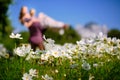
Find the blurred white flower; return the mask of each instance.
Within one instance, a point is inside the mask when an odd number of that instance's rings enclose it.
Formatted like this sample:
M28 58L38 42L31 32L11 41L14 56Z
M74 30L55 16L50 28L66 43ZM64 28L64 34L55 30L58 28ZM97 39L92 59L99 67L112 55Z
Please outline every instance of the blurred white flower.
M119 55L117 57L120 61L120 55Z
M48 61L48 59L50 56L51 55L47 53L45 54L41 54L41 60L45 60Z
M0 44L0 57L9 58L9 53L8 55L6 48L2 45L4 44Z
M90 64L85 62L85 63L82 64L82 68L85 70L90 70L91 68Z
M55 71L55 73L58 73L59 72L56 68Z
M35 52L31 50L28 55L27 54L26 60L35 59L40 59L40 55L39 52L35 51Z
M21 37L21 34L16 33L18 34L10 33L12 34L8 37L13 38L20 39L24 39Z
M103 37L103 33L101 32L99 32L99 37Z
M38 71L35 69L30 69L29 71L29 75L31 75L33 77L37 77L38 75Z
M4 44L0 44L0 51L2 52L6 52L6 48L2 45Z
M74 68L78 67L78 64L73 64L69 67L73 69Z
M44 76L42 76L42 79L47 80L53 80L53 78L48 76L47 74Z
M66 74L64 74L64 77L66 77Z
M85 45L86 43L85 44L85 39L83 39L81 40L76 42L78 46L79 45Z
M32 80L32 76L31 76L27 73L25 73L22 78L24 80Z
M55 47L54 41L55 43L55 41L50 38L45 40L47 41L45 43L44 41L45 48L46 50L50 50L54 47Z
M51 55L55 57L56 58L60 57L62 54L60 53L62 52L57 49L53 49L52 51L51 49Z
M94 62L93 67L98 67L98 65L99 64L95 63Z
M50 38L45 41L49 42L47 43L54 44L55 41Z
M27 46L23 44L23 45L14 49L14 53L18 55L19 56L24 57L30 52L31 48L28 44Z
M25 57L26 56L26 52L25 54L22 49L20 48L22 47L17 47L19 48L14 49L14 53L18 55L18 56Z
M104 40L105 37L106 39L106 37L102 32L98 32L100 33L97 35L97 38L100 40Z
M90 74L89 76L89 80L94 80L95 77Z
M64 29L60 29L59 32L60 35L63 35L64 33Z

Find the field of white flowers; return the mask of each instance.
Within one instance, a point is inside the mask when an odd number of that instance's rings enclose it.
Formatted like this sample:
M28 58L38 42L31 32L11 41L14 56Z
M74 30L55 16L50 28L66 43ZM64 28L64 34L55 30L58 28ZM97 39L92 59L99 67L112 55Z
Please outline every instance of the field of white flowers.
M47 40L46 38L44 43L46 51L41 51L37 49L35 52L33 52L29 44L26 44L16 45L14 49L13 50L13 56L8 56L10 55L6 53L6 50L3 45L0 45L0 80L120 80L120 54L120 40L115 38L112 38L112 39L105 36L101 33L98 34L100 35L98 35L93 38L85 39L81 39L80 41L76 41L76 44L66 43L63 45L61 45L55 44L55 41L49 38ZM10 36L10 38L17 39L22 39L21 35L19 34L13 34L13 32ZM10 44L13 45L15 44Z

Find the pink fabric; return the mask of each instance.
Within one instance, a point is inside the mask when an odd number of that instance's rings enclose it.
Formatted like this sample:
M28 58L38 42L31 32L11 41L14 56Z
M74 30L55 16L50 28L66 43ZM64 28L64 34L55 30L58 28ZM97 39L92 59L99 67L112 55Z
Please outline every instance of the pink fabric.
M31 44L37 45L43 42L43 38L42 35L43 37L41 26L39 22L34 22L29 28L30 36L29 40Z

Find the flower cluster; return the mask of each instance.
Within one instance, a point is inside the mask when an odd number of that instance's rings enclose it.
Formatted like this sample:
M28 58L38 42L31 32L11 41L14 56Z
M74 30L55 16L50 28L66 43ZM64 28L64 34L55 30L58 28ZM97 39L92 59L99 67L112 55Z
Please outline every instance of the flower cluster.
M18 55L18 56L26 58L26 60L35 59L40 59L40 53L42 53L42 51L36 50L35 52L32 50L30 45L28 44L22 44L22 45L14 49L14 54Z
M44 40L47 40L44 43L46 50L45 52L41 52L41 55L40 53L39 55L40 51L38 50L35 52L32 51L30 47L31 46L24 46L24 45L15 49L14 52L18 55L22 57L27 55L26 60L28 60L32 58L33 59L38 58L36 59L41 59L43 61L48 61L58 58L64 59L66 58L71 60L71 61L75 59L78 59L84 62L83 63L81 66L86 70L90 70L91 69L91 65L87 62L86 62L88 58L93 57L101 58L104 54L104 58L106 53L107 54L113 56L117 56L118 59L120 59L120 40L115 38L108 38L101 33L98 33L100 34L93 38L83 39L80 39L82 40L76 42L76 44L66 43L63 45L59 45L54 43L55 41L49 38ZM98 66L98 63L93 63L93 66ZM101 61L100 64L102 63Z
M47 61L52 59L48 59L52 56L55 58L59 58L59 57L63 58L72 59L70 60L75 59L79 59L84 62L83 63L81 66L84 68L82 69L89 70L91 69L91 65L87 62L82 60L87 60L92 57L93 59L94 57L101 58L106 56L104 55L117 56L118 59L120 59L120 40L115 38L110 38L106 37L103 33L100 32L98 36L97 34L94 38L80 39L82 40L75 42L78 44L74 45L76 44L67 43L62 46L63 45L60 45L54 44L54 41L50 39L46 42L48 43L45 43L45 45L47 48L46 54L41 54L41 58L42 60L46 60ZM101 62L97 63L93 63L93 67L96 67L103 64L104 63ZM110 59L109 57L108 60L105 61L110 61Z
M120 57L120 40L115 38L108 38L101 33L99 35L94 38L88 39L83 39L79 41L77 41L78 50L76 51L79 51L80 55L83 54L84 54L84 58L86 58L85 54L86 55L93 55L99 57L100 57L106 53L110 55L117 55L115 56ZM83 55L82 56L83 58Z
M120 64L119 62L120 58L120 40L115 38L111 38L107 37L101 33L98 34L100 35L97 35L91 38L82 39L78 41L76 41L76 44L69 43L65 43L64 45L55 44L55 41L50 38L46 39L44 35L45 43L44 41L45 49L44 51L38 49L35 51L32 50L30 45L28 44L22 44L21 46L17 47L13 50L15 55L19 56L20 57L10 58L10 59L12 62L16 60L18 65L22 65L19 67L23 67L23 69L26 70L28 69L24 69L24 68L28 68L31 66L34 67L38 68L37 70L35 69L31 69L30 68L29 73L24 73L22 79L25 80L31 80L36 78L44 80L51 80L55 79L55 80L59 79L61 80L72 79L76 78L77 80L81 80L82 78L90 80L96 79L104 79L104 76L106 77L107 76L108 78L110 73L111 76L114 72L113 69L115 69L115 73L120 71L118 67ZM9 56L6 54L6 50L3 45L0 44L0 56L4 57ZM21 39L20 34L14 34L12 33L10 37L13 38ZM40 69L41 72L38 77L38 71L36 71ZM27 61L28 61L33 64L29 64ZM105 75L103 75L103 69L105 74ZM6 64L8 64L7 60L6 59ZM109 72L113 71L113 73L112 74ZM16 64L12 64L10 65L15 65L16 67ZM26 61L23 62L23 60L28 60ZM106 74L107 72L108 71L109 74ZM20 64L18 63L19 61L20 63ZM99 74L99 76L96 75ZM17 69L19 68L14 68ZM20 77L21 79L21 74ZM116 75L115 78L116 80ZM115 64L115 68L114 66Z
M79 59L83 61L83 65L82 63L81 65L84 70L89 70L91 69L91 65L87 62L83 60L87 60L90 57L96 57L101 58L104 54L108 54L114 56L114 55L117 56L118 59L120 59L120 40L115 38L108 38L101 33L98 33L100 34L93 38L83 39L82 40L75 42L78 44L74 45L76 44L67 43L63 45L59 45L54 43L55 41L49 38L50 39L45 39L46 41L44 43L46 50L45 52L41 52L43 54L39 54L40 52L39 50L38 50L34 52L31 49L30 45L22 45L22 46L15 49L14 50L15 54L17 54L17 55L22 57L26 57L26 60L33 59L40 59L45 61L54 60L52 59L50 59L54 57L54 59L56 58L62 58L62 59L66 58L71 60L75 59ZM98 63L93 63L93 67L96 67L100 64ZM72 67L73 69L73 66Z

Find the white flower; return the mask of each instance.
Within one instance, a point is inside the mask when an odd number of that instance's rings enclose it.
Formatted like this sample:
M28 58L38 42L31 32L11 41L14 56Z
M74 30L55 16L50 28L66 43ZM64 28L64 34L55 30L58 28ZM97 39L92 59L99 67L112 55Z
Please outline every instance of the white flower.
M53 78L48 76L47 74L44 76L42 76L42 79L47 80L53 80Z
M47 43L54 44L55 41L50 38L45 41L49 42Z
M0 44L0 57L9 58L9 53L8 55L6 48L2 45L4 44Z
M48 39L46 39L44 43L45 47L46 50L50 50L54 47L55 47L54 41L55 43L55 41L50 38Z
M52 56L55 56L53 57L57 58L61 56L61 53L58 51L56 51L52 50L51 52Z
M18 47L15 49L14 48L14 53L18 55L19 56L24 57L30 52L31 48L28 44L27 46L23 44L22 46Z
M44 60L48 61L48 60L51 55L48 53L44 54L41 54L41 58L39 59Z
M78 64L72 64L70 67L73 69L74 68L78 67Z
M25 57L26 55L20 47L19 47L15 49L14 50L15 54L19 55L17 56Z
M30 68L29 73L32 77L37 77L38 75L38 73L36 69L31 69Z
M119 55L117 57L120 61L120 55Z
M82 64L82 68L85 70L90 70L91 68L90 64L85 62L85 63Z
M39 53L35 51L34 53L34 51L30 51L26 58L26 60L35 59L40 59L40 54Z
M64 77L66 77L66 74L64 74Z
M106 37L102 32L98 32L100 33L97 35L97 38L100 40L104 40L105 37L106 39Z
M18 34L10 33L12 34L8 37L13 38L20 39L24 39L21 37L21 34L16 33Z
M86 44L84 39L83 39L79 41L76 41L77 45L85 45Z
M31 76L27 73L25 73L22 78L24 80L32 80L32 76Z
M55 72L56 73L60 72L56 69Z
M62 29L60 29L59 32L60 35L63 35L64 34L64 30Z
M2 52L6 52L6 48L2 45L4 44L0 44L0 51Z
M97 67L98 65L99 64L95 63L94 62L93 67Z
M99 37L103 37L103 33L101 32L99 32Z

